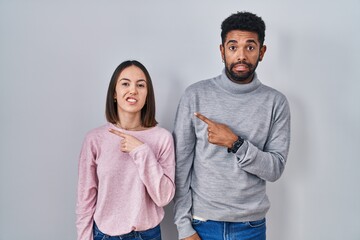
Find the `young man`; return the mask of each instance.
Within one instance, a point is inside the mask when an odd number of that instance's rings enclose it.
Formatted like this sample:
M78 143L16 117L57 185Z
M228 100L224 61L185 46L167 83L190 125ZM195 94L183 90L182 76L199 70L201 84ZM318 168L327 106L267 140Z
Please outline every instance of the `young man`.
M266 181L275 181L280 177L284 169L288 153L290 136L290 113L288 103L283 94L261 83L255 72L257 65L263 58L267 48L264 44L265 32L265 23L260 17L248 12L237 12L223 21L222 26L220 51L225 68L221 75L214 78L198 82L187 88L179 103L175 122L174 135L176 147L176 176L175 219L180 239L192 240L249 239L266 239L265 216L270 206L266 191Z

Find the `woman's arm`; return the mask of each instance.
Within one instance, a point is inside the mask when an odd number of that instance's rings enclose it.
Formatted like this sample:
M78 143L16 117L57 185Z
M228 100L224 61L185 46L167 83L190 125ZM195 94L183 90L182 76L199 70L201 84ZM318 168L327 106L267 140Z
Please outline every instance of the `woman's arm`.
M92 240L93 238L92 232L93 222L93 216L95 211L97 195L98 180L96 172L96 165L95 161L96 157L95 149L92 145L90 139L87 137L84 142L80 155L78 169L78 190L77 194L76 215L77 215L76 224L78 237L76 238L79 240Z

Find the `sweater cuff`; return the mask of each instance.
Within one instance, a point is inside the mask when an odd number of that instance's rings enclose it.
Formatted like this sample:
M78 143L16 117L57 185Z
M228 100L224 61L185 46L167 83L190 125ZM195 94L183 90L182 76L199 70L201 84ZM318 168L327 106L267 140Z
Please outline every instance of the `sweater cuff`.
M189 237L196 233L196 232L193 228L191 224L191 223L181 226L178 226L179 239L183 239L184 238Z
M145 143L143 144L142 144L139 146L135 148L131 151L128 153L132 156L135 156L136 153L140 151L140 152L143 151L148 148L147 144Z
M144 164L145 161L143 160L145 159L151 162L148 163L156 163L157 161L157 159L155 158L147 157L149 156L149 152L152 151L146 143L145 143L141 145L132 150L129 154L133 159L135 163Z
M248 148L249 143L247 142L249 141L245 140L244 141L240 148L239 148L235 154L238 160L239 165L241 162L242 164L242 162L245 158Z

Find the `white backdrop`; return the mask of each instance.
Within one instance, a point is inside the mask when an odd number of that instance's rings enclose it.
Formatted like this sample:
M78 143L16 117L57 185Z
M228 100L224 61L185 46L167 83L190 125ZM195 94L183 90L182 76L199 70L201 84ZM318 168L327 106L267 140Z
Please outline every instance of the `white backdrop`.
M178 101L185 88L193 82L219 75L223 67L219 50L221 21L238 10L248 10L262 16L267 25L266 41L268 48L263 62L259 64L258 73L262 82L281 91L289 98L292 114L292 142L287 166L281 180L267 185L272 206L268 214L268 239L281 240L360 239L360 173L360 160L358 152L360 145L360 68L358 58L360 51L360 0L255 1L225 0L212 2L203 0L193 1L123 1L119 0L93 1L0 0L0 239L76 239L75 210L78 156L85 132L105 123L104 110L107 87L112 73L119 63L128 59L137 59L147 67L153 79L157 103L157 118L161 125L171 131ZM178 239L172 216L172 203L166 209L166 216L162 224L163 238L167 240Z

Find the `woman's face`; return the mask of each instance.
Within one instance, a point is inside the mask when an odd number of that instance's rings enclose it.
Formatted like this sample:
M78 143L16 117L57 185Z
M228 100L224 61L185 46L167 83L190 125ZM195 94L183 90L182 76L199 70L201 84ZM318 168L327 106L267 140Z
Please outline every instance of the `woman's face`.
M147 92L147 82L146 77L142 70L135 66L129 66L122 71L118 78L115 90L114 98L115 98L117 102L118 114L125 113L139 113L144 106L146 102Z

